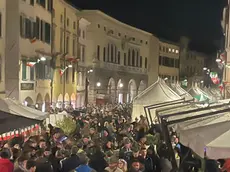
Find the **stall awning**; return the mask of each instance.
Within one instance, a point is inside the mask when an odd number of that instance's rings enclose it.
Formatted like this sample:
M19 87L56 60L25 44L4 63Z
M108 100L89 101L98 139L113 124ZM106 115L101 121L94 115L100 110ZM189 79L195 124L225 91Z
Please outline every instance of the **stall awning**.
M16 100L10 98L6 98L4 99L0 99L0 109L5 112L12 114L13 114L24 117L31 119L40 120L40 121L46 119L49 114L48 113L44 113L35 109L30 108L23 105Z

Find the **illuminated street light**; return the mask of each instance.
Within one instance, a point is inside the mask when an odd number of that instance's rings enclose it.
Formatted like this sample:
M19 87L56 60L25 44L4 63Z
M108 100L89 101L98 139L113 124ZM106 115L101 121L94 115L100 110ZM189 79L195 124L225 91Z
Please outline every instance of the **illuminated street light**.
M164 80L168 80L167 76L165 79L164 77Z
M217 58L216 61L217 62L219 63L220 61L221 63L221 59Z
M102 85L100 84L102 83L98 82L96 83L97 87L100 87Z
M208 69L207 72L210 72L210 69Z
M90 69L89 72L92 73L93 71L93 69Z
M120 83L119 86L121 89L123 87L123 83Z
M40 59L42 61L46 61L46 59L43 55Z
M72 68L72 64L70 64L69 63L68 68Z
M201 79L201 83L204 83L203 79L202 81Z
M204 67L203 70L207 70L207 67Z
M187 82L187 79L184 79L184 82Z

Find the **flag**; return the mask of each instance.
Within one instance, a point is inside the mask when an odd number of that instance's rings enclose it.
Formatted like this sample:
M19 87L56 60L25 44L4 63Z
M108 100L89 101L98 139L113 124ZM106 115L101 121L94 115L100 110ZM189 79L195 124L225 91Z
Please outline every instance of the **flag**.
M66 70L67 68L63 69L60 69L59 72L60 76L62 76Z
M37 39L36 38L35 36L34 38L30 39L31 44L32 43L35 43Z
M35 62L28 62L27 61L26 66L32 67L37 63Z
M227 58L227 54L225 50L224 53L223 51L220 55L220 58L222 62L226 62Z

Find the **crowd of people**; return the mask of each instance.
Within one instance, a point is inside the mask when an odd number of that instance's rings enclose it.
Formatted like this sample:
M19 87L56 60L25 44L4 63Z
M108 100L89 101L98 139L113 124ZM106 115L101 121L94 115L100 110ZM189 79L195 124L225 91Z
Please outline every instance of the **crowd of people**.
M141 115L139 119L136 118L134 122L131 119L131 106L122 104L114 106L110 105L104 106L91 106L87 107L86 113L75 113L72 118L76 124L76 128L74 132L68 135L61 129L49 124L47 129L42 130L40 134L26 137L17 137L3 143L0 153L0 172L70 172L74 171L79 172L139 172L170 172L173 170L169 157L167 146L161 141L159 131L157 125L149 126L145 117Z

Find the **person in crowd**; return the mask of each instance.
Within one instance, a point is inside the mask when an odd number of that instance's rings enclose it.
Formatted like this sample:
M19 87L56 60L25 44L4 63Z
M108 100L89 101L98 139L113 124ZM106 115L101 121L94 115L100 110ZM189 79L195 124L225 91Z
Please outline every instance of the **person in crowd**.
M26 166L27 172L36 172L36 161L32 160L28 160L26 164Z
M87 156L83 153L81 153L77 156L79 156L79 160L80 164L76 169L76 172L97 172L95 170L91 168L88 164L89 160Z
M0 172L13 172L14 170L14 166L12 162L10 160L11 154L9 149L7 148L3 148L0 152Z

